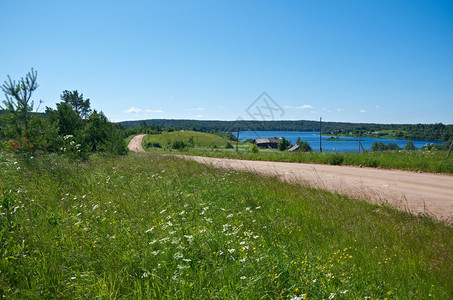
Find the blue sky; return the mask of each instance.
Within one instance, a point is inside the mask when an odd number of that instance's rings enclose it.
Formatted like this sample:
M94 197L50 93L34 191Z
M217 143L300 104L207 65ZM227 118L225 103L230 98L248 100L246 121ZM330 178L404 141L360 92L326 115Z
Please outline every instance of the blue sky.
M273 118L288 120L317 120L321 117L326 121L387 123L436 123L453 124L453 1L216 1L32 1L0 0L2 44L0 48L0 81L6 80L9 74L14 80L23 77L33 67L38 73L39 87L33 99L44 101L41 111L46 106L54 108L63 90L77 90L91 99L92 107L103 112L113 121L157 118L219 120L252 119L245 110L265 91L283 111Z

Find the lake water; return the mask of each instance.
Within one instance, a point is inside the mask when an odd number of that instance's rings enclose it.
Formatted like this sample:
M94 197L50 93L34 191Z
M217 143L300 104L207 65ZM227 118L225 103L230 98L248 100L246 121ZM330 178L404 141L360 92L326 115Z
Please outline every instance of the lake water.
M283 131L241 131L239 137L240 142L248 139L276 137L284 137L294 145L298 137L303 141L308 142L314 151L320 151L320 143L319 132L305 132ZM331 136L322 136L322 150L328 152L358 152L359 147L358 138L350 137L339 137L340 139L347 140L354 140L352 141L326 141ZM374 142L381 142L387 145L389 143L395 143L403 149L408 140L387 139L379 138L359 138L364 149L370 151L371 147ZM419 149L425 145L432 143L441 145L443 142L425 141L413 141L416 148Z

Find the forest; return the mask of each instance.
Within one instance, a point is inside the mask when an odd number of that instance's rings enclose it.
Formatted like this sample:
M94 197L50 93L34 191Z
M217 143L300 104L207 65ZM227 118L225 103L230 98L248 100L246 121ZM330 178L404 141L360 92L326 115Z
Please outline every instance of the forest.
M190 130L208 132L213 130L227 133L236 132L238 128L242 131L320 131L320 125L323 134L337 136L366 136L415 140L438 141L444 142L453 139L453 125L445 125L441 123L435 124L385 124L363 123L324 122L303 120L293 121L266 121L246 120L228 121L206 120L159 119L152 119L148 120L130 121L119 122L125 130L132 127L138 127L143 125L154 126L153 128L164 128L172 130Z

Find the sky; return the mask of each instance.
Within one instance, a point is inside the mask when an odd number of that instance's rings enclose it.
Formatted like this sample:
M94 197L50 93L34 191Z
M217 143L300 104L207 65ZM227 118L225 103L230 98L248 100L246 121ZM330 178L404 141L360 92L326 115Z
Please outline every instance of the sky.
M453 124L453 1L344 0L254 1L235 0L151 1L94 1L0 0L0 29L2 40L0 48L0 84L10 77L17 80L26 75L32 68L38 72L38 87L33 96L35 102L44 101L38 111L44 111L45 107L55 108L64 90L76 90L91 100L91 107L104 113L111 121L154 119L244 120L318 120L340 122L393 123L397 124L436 123Z

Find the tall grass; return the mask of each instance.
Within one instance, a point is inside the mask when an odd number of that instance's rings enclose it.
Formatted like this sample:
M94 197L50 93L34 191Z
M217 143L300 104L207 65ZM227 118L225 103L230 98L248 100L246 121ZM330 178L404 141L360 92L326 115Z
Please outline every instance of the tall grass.
M4 154L0 154L0 241L0 294L8 298L160 298L183 299L205 298L238 299L282 299L304 297L311 299L406 298L429 298L445 299L453 297L453 229L446 224L437 222L427 217L416 217L385 207L376 206L338 195L284 183L274 178L264 178L254 174L219 170L190 161L146 153L119 158L96 157L78 165L56 156L34 158L27 164Z
M355 153L345 153L311 152L307 153L301 152L292 152L274 150L262 149L257 153L253 153L243 149L238 152L231 150L218 149L214 150L204 149L192 149L184 152L185 155L195 155L213 157L230 158L269 161L294 162L303 163L316 163L336 165L350 165L379 168L395 169L439 173L453 173L453 155L446 159L446 151L390 151Z

